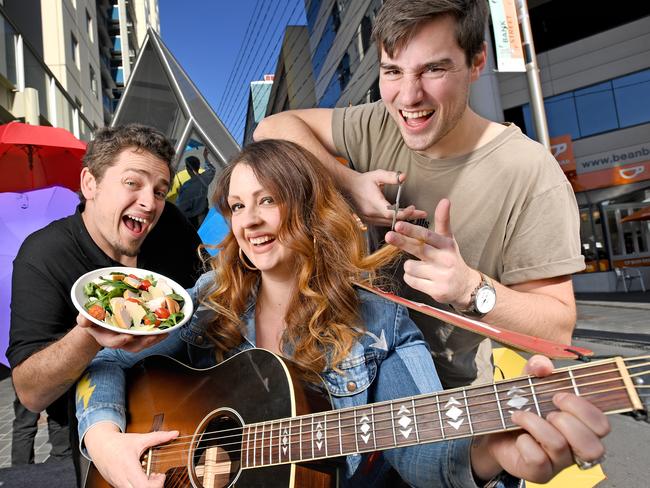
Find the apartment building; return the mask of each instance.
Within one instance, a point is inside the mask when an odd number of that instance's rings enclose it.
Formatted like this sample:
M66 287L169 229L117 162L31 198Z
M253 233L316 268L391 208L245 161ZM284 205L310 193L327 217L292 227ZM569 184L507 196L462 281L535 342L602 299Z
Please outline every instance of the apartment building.
M93 129L109 124L140 45L149 26L159 31L159 22L157 0L1 0L0 5L0 28L3 34L0 38L0 118L2 122L19 119L32 123L66 128L82 139L89 140Z

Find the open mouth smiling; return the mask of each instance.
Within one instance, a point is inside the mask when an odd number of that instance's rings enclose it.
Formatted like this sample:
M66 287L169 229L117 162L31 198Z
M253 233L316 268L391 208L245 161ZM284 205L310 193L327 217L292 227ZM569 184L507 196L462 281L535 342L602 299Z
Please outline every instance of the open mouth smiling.
M150 220L144 218L132 215L126 214L122 219L128 229L137 234L139 234L143 232Z
M425 110L411 111L399 110L400 114L407 125L415 124L419 124L424 122L430 118L435 112L434 110Z
M262 235L264 236L249 237L248 239L250 243L254 246L260 246L267 243L275 241L275 237L271 235Z

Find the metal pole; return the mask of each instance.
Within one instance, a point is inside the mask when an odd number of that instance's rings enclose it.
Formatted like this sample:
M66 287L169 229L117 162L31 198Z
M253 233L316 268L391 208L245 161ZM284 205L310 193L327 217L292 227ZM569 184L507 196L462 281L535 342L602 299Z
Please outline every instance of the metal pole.
M527 0L517 0L519 18L519 22L521 26L525 65L529 87L530 96L533 121L535 126L538 141L548 149L550 150L550 141L543 99L539 69L537 64L530 21L527 4Z

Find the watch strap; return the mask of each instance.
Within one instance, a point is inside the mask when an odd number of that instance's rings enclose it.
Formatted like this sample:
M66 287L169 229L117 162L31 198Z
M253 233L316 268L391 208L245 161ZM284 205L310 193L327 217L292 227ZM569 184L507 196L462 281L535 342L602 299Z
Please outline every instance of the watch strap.
M476 299L478 291L482 288L487 286L494 290L494 287L491 281L485 274L480 271L478 271L481 277L481 281L478 285L472 292L469 306L464 309L456 309L455 307L451 306L452 309L458 313L475 318L480 318L484 317L487 313L483 313L478 310L476 304Z

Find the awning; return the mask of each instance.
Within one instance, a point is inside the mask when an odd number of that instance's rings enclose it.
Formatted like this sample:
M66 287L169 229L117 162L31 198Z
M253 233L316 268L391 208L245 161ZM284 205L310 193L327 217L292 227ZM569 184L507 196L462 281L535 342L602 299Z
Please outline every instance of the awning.
M641 221L645 221L650 220L650 206L646 206L648 207L644 207L621 219L621 222Z

